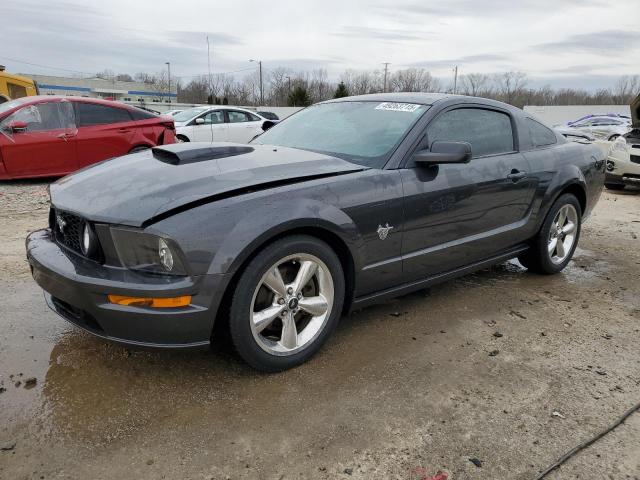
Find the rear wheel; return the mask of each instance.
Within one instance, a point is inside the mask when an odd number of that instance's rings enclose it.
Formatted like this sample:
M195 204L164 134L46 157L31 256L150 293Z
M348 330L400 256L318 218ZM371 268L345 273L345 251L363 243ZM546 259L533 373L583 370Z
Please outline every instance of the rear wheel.
M191 141L185 136L183 135L177 135L176 138L177 143L182 143Z
M262 250L248 265L241 275L231 303L229 323L231 339L239 355L254 368L269 372L281 371L299 365L313 356L335 329L341 315L345 287L343 271L338 257L328 245L316 238L305 236L292 236L277 241Z
M576 197L571 194L564 194L554 203L537 235L532 241L531 248L519 257L520 263L531 271L543 274L553 274L562 271L570 261L577 245L581 227L581 207Z

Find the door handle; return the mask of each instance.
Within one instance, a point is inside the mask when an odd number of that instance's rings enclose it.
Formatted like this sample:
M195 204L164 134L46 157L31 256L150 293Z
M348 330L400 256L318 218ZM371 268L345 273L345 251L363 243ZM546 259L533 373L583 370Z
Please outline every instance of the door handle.
M65 133L61 133L57 135L57 138L61 139L65 141L66 141L74 136L73 134Z
M518 171L517 169L513 169L510 174L507 175L507 179L508 179L514 182L514 183L526 177L527 173L526 172Z
M117 130L119 131L117 132L122 133L128 133L132 130L124 128L121 128Z

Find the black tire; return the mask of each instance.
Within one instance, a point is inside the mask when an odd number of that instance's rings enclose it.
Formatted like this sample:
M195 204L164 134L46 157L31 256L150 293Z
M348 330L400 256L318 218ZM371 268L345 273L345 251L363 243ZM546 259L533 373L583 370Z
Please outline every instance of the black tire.
M608 189L617 191L622 190L625 188L625 185L621 184L609 183L605 183L605 187Z
M296 235L279 239L258 252L241 274L231 301L229 312L229 333L236 351L250 366L265 372L276 372L292 368L307 361L319 350L335 329L341 316L345 293L344 273L338 256L327 244L311 236ZM273 266L287 257L297 255L311 255L320 260L329 271L333 284L333 300L329 313L317 335L299 350L291 353L278 355L267 351L260 345L254 336L250 319L253 311L254 294L260 286L263 276Z
M176 138L177 141L180 142L190 142L189 138L183 135L177 135Z
M541 274L554 274L558 273L564 269L571 259L580 238L582 210L579 202L575 196L571 194L564 194L558 198L549 211L545 220L537 235L531 241L531 248L518 257L519 262L530 271ZM553 262L552 256L549 252L549 244L552 233L552 226L560 210L567 205L571 205L577 214L577 218L575 228L575 237L567 256L560 262Z
M151 147L145 146L137 146L133 148L132 148L129 153L131 154L141 152L149 149Z
M614 134L609 137L608 141L614 141L621 135L617 134Z

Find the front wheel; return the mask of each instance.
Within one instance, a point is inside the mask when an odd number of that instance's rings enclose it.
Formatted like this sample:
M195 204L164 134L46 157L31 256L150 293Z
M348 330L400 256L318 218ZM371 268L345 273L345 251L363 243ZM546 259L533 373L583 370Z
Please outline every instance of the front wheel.
M191 141L185 136L183 135L177 135L176 138L176 143L183 143Z
M621 184L609 183L605 183L605 187L608 189L613 190L623 190L625 187L625 185Z
M238 353L248 364L262 371L273 372L289 369L306 361L314 355L334 330L340 318L344 299L345 282L341 264L335 252L325 243L313 237L305 236L292 236L278 240L261 251L247 266L240 278L231 302L229 323L231 339Z
M533 272L544 274L553 274L562 271L571 260L578 242L581 228L581 207L576 197L571 194L565 194L556 200L549 212L538 234L532 239L531 248L519 257L520 263Z
M620 135L618 134L614 134L610 136L608 140L612 142L616 140Z

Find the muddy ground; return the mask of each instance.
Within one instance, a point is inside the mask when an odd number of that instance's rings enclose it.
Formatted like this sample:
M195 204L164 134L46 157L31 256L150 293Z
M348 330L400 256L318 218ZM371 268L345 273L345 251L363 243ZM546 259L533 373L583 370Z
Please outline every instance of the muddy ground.
M323 478L399 479L420 478L411 469L429 478L442 470L452 479L531 479L566 451L606 427L640 398L640 194L605 192L593 216L585 226L575 259L563 273L549 278L528 273L514 261L343 318L336 335L309 364L278 375L256 374L228 352L135 352L103 342L75 329L48 310L24 260L23 241L27 231L46 224L46 192L42 181L0 185L0 385L0 479L264 479ZM578 455L547 478L640 479L640 416L639 412L612 433ZM33 376L35 385L24 383Z

